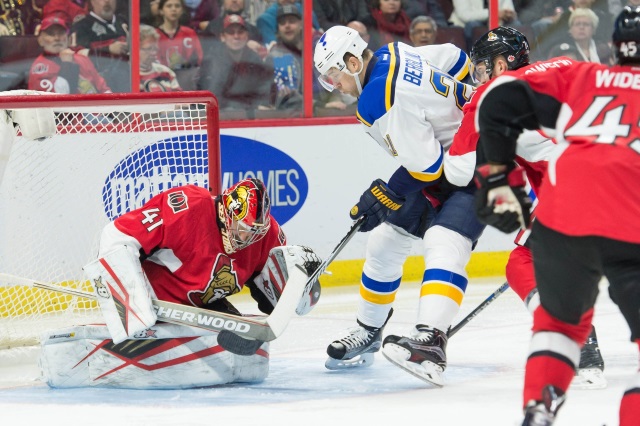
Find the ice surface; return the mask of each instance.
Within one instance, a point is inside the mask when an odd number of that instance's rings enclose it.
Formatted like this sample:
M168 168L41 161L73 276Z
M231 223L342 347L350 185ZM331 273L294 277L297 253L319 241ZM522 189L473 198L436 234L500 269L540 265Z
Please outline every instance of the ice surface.
M378 353L373 367L343 372L328 371L324 367L326 346L345 329L354 325L357 302L357 287L324 289L321 300L312 313L305 317L295 317L281 338L271 344L270 375L263 383L254 385L231 385L205 389L154 391L97 389L51 390L37 379L38 372L34 363L0 366L0 425L208 425L320 425L324 426L371 425L519 425L522 419L521 402L524 367L530 334L531 318L515 294L509 289L448 342L448 366L444 374L446 383L443 389L430 388L423 382L392 365ZM619 401L628 381L638 368L638 350L629 340L628 327L603 287L597 303L594 321L606 367L607 388L602 390L572 390L556 422L557 426L616 426ZM408 332L416 317L418 283L403 283L396 300L395 312L384 333L402 334ZM457 322L480 303L502 283L497 280L475 280L469 286ZM254 307L244 299L239 299L240 310L251 311Z

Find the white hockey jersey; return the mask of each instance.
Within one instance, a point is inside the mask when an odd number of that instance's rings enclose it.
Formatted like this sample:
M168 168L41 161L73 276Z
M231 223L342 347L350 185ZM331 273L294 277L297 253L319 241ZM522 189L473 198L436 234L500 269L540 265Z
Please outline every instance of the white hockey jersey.
M437 45L415 48L403 43L397 42L383 47L376 51L367 69L362 93L358 101L357 117L366 127L366 131L416 179L425 182L437 181L442 175L444 150L449 147L463 116L462 108L472 95L474 87L460 82L472 71L470 61L465 52L451 44Z

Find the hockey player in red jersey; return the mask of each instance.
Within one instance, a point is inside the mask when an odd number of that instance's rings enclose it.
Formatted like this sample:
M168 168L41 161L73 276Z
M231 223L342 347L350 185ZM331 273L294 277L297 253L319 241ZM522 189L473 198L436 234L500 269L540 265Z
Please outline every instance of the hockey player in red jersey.
M639 106L636 100L640 84L640 49L640 7L625 7L615 22L613 42L618 64L611 67L599 64L578 62L569 66L550 67L543 71L501 76L493 82L480 99L476 116L480 135L480 144L488 163L478 169L480 191L477 195L479 218L487 223L502 225L512 222L528 223L524 212L530 203L525 192L523 172L513 165L516 154L516 141L524 129L541 131L558 141L542 184L531 237L535 274L541 305L535 310L533 332L526 368L524 390L525 425L552 425L565 398L580 356L580 349L589 335L600 279L608 278L610 298L617 304L630 328L631 340L640 346L640 190ZM640 372L637 372L623 396L620 407L620 426L637 425L640 417ZM585 211L585 188L588 188L588 207Z
M475 78L480 84L471 100L464 107L464 117L450 149L445 155L444 169L448 180L456 185L465 186L472 180L477 158L476 154L479 135L475 125L475 115L479 100L489 85L487 83L509 71L516 76L534 72L543 72L549 68L569 66L574 62L568 58L561 57L530 64L529 59L529 45L525 35L512 28L498 27L487 32L476 41L470 54L475 70ZM516 248L511 252L506 267L506 276L510 286L525 303L528 309L532 313L539 304L530 246L527 240L530 233L530 227L520 230L515 239ZM547 169L548 159L555 146L555 142L537 131L524 131L517 140L515 161L526 173L527 179L534 193L539 195L542 179ZM606 381L603 374L604 364L599 348L594 328L582 350L580 361L573 386L593 389L605 387ZM518 225L511 221L507 226ZM516 228L505 231L512 232Z
M238 316L242 315L226 298L248 286L261 312L271 314L289 279L301 269L309 277L322 262L310 248L286 244L286 238L279 225L270 213L270 201L264 184L259 179L243 179L217 196L198 186L190 185L173 188L153 197L140 208L124 214L106 226L101 235L98 259L84 267L84 272L96 289L97 298L108 332L92 329L74 330L67 334L86 338L48 344L45 362L48 380L52 386L101 386L146 388L163 387L192 387L238 382L264 380L268 371L269 343L264 341L255 354L233 354L222 349L217 340L218 333L191 327L156 323L158 318L151 302L155 299L214 310ZM154 353L152 369L137 365L120 374L122 356L131 354L125 348L148 347L142 340L158 335L169 341ZM316 281L307 295L303 294L295 310L299 316L309 313L320 297L320 284ZM73 367L75 362L59 361L68 356L76 357L80 369ZM96 351L86 352L85 347L95 347ZM89 370L89 379L83 375Z

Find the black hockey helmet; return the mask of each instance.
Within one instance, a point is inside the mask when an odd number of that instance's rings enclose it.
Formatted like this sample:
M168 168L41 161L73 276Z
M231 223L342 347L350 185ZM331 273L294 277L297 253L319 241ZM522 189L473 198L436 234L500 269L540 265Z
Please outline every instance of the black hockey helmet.
M529 43L525 35L513 28L500 26L489 31L480 37L474 44L470 53L470 58L475 67L483 62L487 76L491 76L493 60L496 56L501 55L506 58L507 64L509 70L514 70L529 64L529 56L530 48ZM478 75L475 79L479 80Z
M622 11L615 20L612 39L616 58L619 64L636 63L640 63L640 6L625 6Z

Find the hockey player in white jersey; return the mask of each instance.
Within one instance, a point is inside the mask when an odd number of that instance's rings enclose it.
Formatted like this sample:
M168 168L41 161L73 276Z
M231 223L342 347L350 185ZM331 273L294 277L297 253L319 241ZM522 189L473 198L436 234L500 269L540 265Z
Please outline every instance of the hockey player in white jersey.
M437 386L443 386L442 373L446 367L447 331L459 309L468 282L465 270L473 247L484 228L476 219L473 210L473 187L453 189L443 178L443 157L462 119L462 108L473 92L473 87L460 81L470 77L470 61L465 53L451 44L415 48L402 43L392 43L373 53L355 30L337 25L329 29L320 39L315 47L314 60L323 87L358 97L357 117L368 134L400 164L388 182L376 179L352 209L349 215L354 219L365 216L365 222L360 231L370 232L362 276L356 326L328 346L326 368L339 369L370 365L382 345L383 355L393 363L419 378ZM407 336L388 335L382 342L382 331L392 313L392 305L401 280L403 265L415 240L421 240L426 266L423 277L416 324Z

